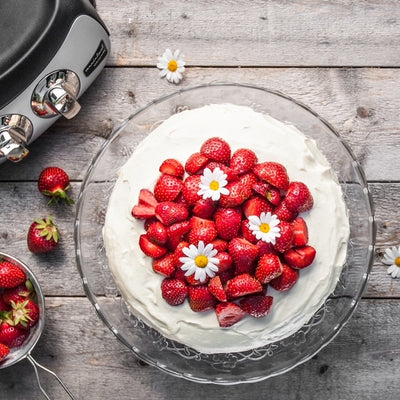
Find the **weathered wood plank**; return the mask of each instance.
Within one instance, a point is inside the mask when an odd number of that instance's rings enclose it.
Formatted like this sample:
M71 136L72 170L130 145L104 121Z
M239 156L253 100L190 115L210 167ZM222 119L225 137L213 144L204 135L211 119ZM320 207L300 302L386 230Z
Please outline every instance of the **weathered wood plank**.
M218 1L207 0L200 2L193 0L164 2L160 1L98 0L98 11L111 31L112 50L108 65L153 65L166 47L179 48L186 54L187 63L192 66L327 66L397 66L400 62L398 43L400 36L400 6L395 0L329 1L270 1L260 0L248 2L240 2L228 0Z
M72 180L81 180L91 159L110 132L132 113L159 97L173 92L179 89L214 82L240 82L280 91L310 107L334 126L349 145L365 170L367 179L375 181L398 181L400 177L400 166L398 159L400 136L400 98L399 94L400 80L400 69L292 69L234 68L230 69L196 68L188 69L183 80L178 87L158 78L158 70L154 68L107 68L90 89L81 97L82 109L77 117L69 121L61 119L31 146L31 155L21 163L0 165L0 180L32 180L37 178L43 166L52 164L61 165L69 171Z
M208 398L217 400L228 399L243 399L244 390L248 399L258 398L300 400L325 399L329 400L376 399L394 400L400 397L400 389L394 377L400 366L400 358L398 348L399 300L384 301L374 300L363 300L348 323L334 340L313 359L285 374L264 381L243 386L225 386L203 385L172 377L150 366L143 365L121 344L96 316L94 309L86 299L57 298L47 298L46 328L33 354L40 363L56 372L65 382L77 398L104 399L108 398L131 399L201 399ZM42 398L34 380L34 376L31 366L25 361L0 372L0 397L9 400L27 400ZM45 374L42 377L43 385L55 399L67 398L53 378Z

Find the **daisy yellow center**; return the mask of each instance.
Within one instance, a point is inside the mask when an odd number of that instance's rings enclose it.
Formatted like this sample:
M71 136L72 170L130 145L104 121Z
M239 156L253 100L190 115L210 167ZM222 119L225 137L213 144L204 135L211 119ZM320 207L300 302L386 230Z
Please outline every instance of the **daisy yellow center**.
M215 191L219 189L219 182L214 180L209 184L210 189Z
M194 260L197 267L202 268L206 267L208 263L208 258L204 255L198 255Z
M178 68L178 66L177 61L173 60L170 60L168 64L168 68L171 72L175 72Z
M396 258L394 262L397 267L400 267L400 256Z
M259 228L261 232L266 233L268 233L270 230L270 225L267 223L262 223Z

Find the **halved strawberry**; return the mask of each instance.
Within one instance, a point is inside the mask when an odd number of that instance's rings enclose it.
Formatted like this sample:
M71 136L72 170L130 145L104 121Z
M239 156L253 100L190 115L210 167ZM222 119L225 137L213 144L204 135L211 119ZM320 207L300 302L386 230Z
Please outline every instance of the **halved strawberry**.
M294 219L292 223L294 232L293 243L294 246L303 246L307 244L309 239L308 234L308 229L307 225L305 221L302 217L296 217L298 218Z
M298 270L296 270L287 265L288 264L283 263L283 269L282 274L278 277L269 282L269 285L273 288L278 291L287 291L293 287L297 281L299 276L299 274Z
M294 220L297 216L298 214L289 210L286 204L285 199L283 199L277 206L274 211L274 213L278 218L281 221L286 221L290 222Z
M197 173L205 167L205 166L209 161L208 157L198 152L191 155L186 162L185 167L186 172L190 175L193 175Z
M159 170L162 174L166 174L175 176L181 179L184 175L185 171L184 167L181 163L181 162L175 159L169 158L171 159L168 159L164 160L159 169Z
M159 258L166 254L167 250L167 248L152 242L151 241L146 234L142 234L139 239L139 245L144 254L145 254L150 257L155 258Z
M238 305L232 302L222 302L217 305L215 309L217 317L218 322L220 327L229 327L235 324L245 317L246 313Z
M176 263L174 253L166 253L165 255L160 258L154 259L152 264L153 270L157 273L158 273L167 277L171 276L174 272L176 268Z
M157 181L154 188L154 196L158 202L173 201L177 198L178 194L181 192L183 185L183 180L175 176L166 174L162 174Z
M165 278L161 284L161 288L162 296L166 301L169 305L176 306L182 304L185 300L188 295L188 289L185 283L181 280L173 278Z
M220 251L214 256L219 260L218 269L218 273L220 273L232 268L233 266L233 260L229 253L224 251Z
M239 149L234 152L231 159L230 166L234 170L239 174L242 174L252 170L252 169L258 161L258 159L256 155L253 151L249 149L243 148L244 149Z
M291 182L288 188L287 193L285 198L285 202L288 209L293 212L299 213L309 211L313 206L313 199L312 195L307 186L302 182Z
M283 269L281 262L278 256L274 254L266 254L259 259L257 267L255 273L255 278L263 284L269 283L273 279L277 278L282 273Z
M248 314L256 318L264 317L269 313L273 303L273 296L268 296L261 294L250 295L245 297L246 298L241 299L239 303L241 308Z
M189 214L187 208L183 205L172 202L166 201L168 202L163 202L159 203L155 209L155 215L160 222L167 226L171 225L175 223L183 221L187 219Z
M204 199L202 198L197 201L192 210L193 214L201 218L205 218L207 219L211 218L215 210L216 205L216 201L215 203L211 198Z
M289 179L286 168L282 164L275 162L264 162L256 165L253 169L253 171L259 178L284 191L288 190L289 184Z
M280 237L276 237L276 241L274 245L274 249L279 252L283 253L291 247L293 243L293 228L292 224L286 221L280 221L279 225L278 226L280 230Z
M200 153L212 160L218 161L228 165L230 161L231 156L231 152L230 145L223 139L218 137L214 137L209 139L204 142L200 149Z
M184 236L190 231L191 225L189 220L178 222L170 225L166 228L168 239L168 248L175 250L178 245L183 239Z
M257 193L266 198L272 205L276 206L280 203L281 199L281 197L280 190L268 183L264 181L263 181L258 180L252 187L253 190Z
M154 195L150 190L146 189L141 189L139 193L138 200L138 204L152 207L156 207L158 203Z
M225 187L229 192L229 194L222 194L219 201L222 207L235 207L241 205L244 201L250 197L252 193L251 188L247 187L240 181L234 181L228 183Z
M243 238L237 237L230 241L228 246L229 252L233 260L235 267L235 272L237 276L244 273L253 273L255 268L255 263L253 262L257 259L259 251L257 245L251 243Z
M272 244L273 243L268 243L262 240L258 240L256 244L259 249L259 258L266 254L278 254L278 252L276 252Z
M293 268L298 269L302 269L307 267L312 264L315 258L316 252L315 248L311 246L307 245L305 246L295 247L288 250L284 253L284 258L287 264Z
M236 276L227 282L225 289L228 298L236 298L250 294L260 292L264 289L263 288L260 282L249 274L245 273Z
M149 219L155 215L155 208L158 203L154 195L150 190L146 189L140 189L139 195L138 204L133 207L131 212L133 217L140 219Z
M240 208L229 208L221 207L216 210L214 217L217 231L220 238L226 240L230 240L238 236L239 231L241 226L242 213Z
M217 274L217 276L215 276L210 280L208 284L208 288L211 294L218 300L222 302L223 302L227 301L227 297L220 278Z
M200 175L191 175L186 178L183 184L182 191L183 196L189 205L194 205L203 197L197 193L200 191L201 177Z
M202 285L198 286L188 286L188 295L189 305L192 310L196 312L201 312L209 310L214 308L216 301L215 297L209 292L207 285Z
M213 241L217 236L217 232L215 223L213 220L200 218L195 216L190 219L191 227L188 238L189 242L197 246L201 240L206 244L207 244Z
M266 213L269 212L273 213L274 210L272 206L267 199L259 196L254 196L245 201L245 202L242 207L243 211L243 212L247 218L252 215L260 216L261 213L264 212Z
M250 224L248 219L244 219L241 223L241 233L244 238L250 242L250 243L255 244L259 241L258 240L251 229L250 228Z
M168 236L166 227L161 223L161 222L157 221L152 224L151 224L147 230L147 235L148 237L153 243L161 245L165 245L166 244L168 240Z
M217 237L216 239L211 242L211 245L212 243L214 249L215 249L219 252L221 252L226 251L228 247L228 243L227 241Z
M190 243L186 241L182 240L176 247L174 250L174 255L175 263L178 267L182 265L182 264L179 259L186 256L187 255L183 253L183 249L190 246ZM179 268L178 268L179 270L181 269Z

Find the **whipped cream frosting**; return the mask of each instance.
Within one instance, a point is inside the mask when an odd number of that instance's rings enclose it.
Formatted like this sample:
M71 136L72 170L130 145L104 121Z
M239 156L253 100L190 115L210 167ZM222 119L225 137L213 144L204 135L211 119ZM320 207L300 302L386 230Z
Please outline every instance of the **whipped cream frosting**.
M284 123L246 107L227 104L217 104L186 111L173 115L150 133L138 146L128 161L119 171L118 178L110 198L103 231L104 241L110 270L123 297L133 314L168 338L184 344L204 353L216 353L235 352L250 350L284 338L294 333L308 321L334 290L345 261L349 234L349 221L340 186L331 167L312 139L305 136L293 126ZM214 311L193 312L187 303L172 307L162 298L160 286L164 277L153 272L151 259L143 254L138 245L139 237L144 232L143 221L137 220L131 216L131 209L137 202L140 189L145 188L152 190L160 174L158 168L164 159L175 158L184 163L191 154L198 151L205 140L214 136L222 137L229 143L233 152L239 148L250 148L257 154L259 162L274 161L282 163L286 168L291 181L302 181L309 187L314 199L314 206L311 211L300 215L306 220L309 231L309 242L316 250L316 257L312 265L300 272L299 280L289 292L278 292L268 286L268 292L274 299L270 313L261 319L248 316L229 328L220 328Z

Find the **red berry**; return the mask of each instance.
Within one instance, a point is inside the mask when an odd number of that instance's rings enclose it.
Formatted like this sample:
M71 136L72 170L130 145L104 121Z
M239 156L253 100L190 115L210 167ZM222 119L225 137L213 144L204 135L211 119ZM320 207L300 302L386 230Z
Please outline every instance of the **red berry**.
M252 215L260 216L261 213L264 212L266 213L269 212L273 213L273 208L272 206L267 199L259 196L254 196L245 201L245 202L242 207L243 211L243 212L247 218Z
M255 165L258 161L256 154L251 150L243 148L245 149L240 149L234 152L230 163L230 167L239 174L242 174L252 170Z
M205 219L193 216L191 219L191 229L189 233L188 239L191 244L198 245L201 240L206 244L210 243L216 238L217 234L216 226L214 220Z
M195 205L202 197L198 193L200 189L201 180L201 176L199 175L191 175L186 178L183 184L182 192L183 196L189 205Z
M159 169L159 170L162 174L166 174L175 176L179 178L183 178L185 171L183 165L178 160L174 159L166 159L161 165Z
M216 301L215 297L209 292L207 285L201 285L197 286L188 286L188 294L189 304L191 309L196 312L203 312L214 308Z
M248 219L244 219L241 223L241 232L243 237L250 242L250 243L255 244L259 241L258 240L251 229L250 228L250 224Z
M227 294L229 298L235 298L243 296L254 293L261 292L263 288L260 282L249 274L245 273L240 275L236 276L227 282L225 289Z
M10 348L13 348L21 346L29 336L29 329L22 329L16 326L14 326L5 321L3 321L0 326L0 343L4 344Z
M188 289L186 285L182 280L171 278L165 278L161 284L162 297L166 300L167 303L173 306L179 305L183 303L188 295Z
M289 179L286 168L282 164L275 162L263 162L265 163L258 164L254 167L253 172L261 179L269 183L279 189L286 191L289 186Z
M210 171L214 171L214 169L218 167L225 175L226 173L226 180L229 182L233 181L238 180L238 175L236 172L226 165L220 162L214 161L209 161L204 167L210 169Z
M303 246L307 244L308 242L308 228L306 223L304 219L300 217L295 218L292 223L294 232L293 243L294 246Z
M210 159L221 162L225 164L229 164L231 155L231 150L229 145L226 141L222 139L217 137L213 137L205 141L201 147L200 152L202 154Z
M193 214L201 218L205 218L207 219L211 218L215 210L216 204L211 198L204 199L202 198L197 201L192 210Z
M218 273L220 273L232 268L233 266L233 262L232 258L228 252L220 251L214 256L219 260L218 269Z
M278 256L274 254L266 254L259 259L257 267L255 273L255 278L263 284L269 283L273 279L277 278L282 273L283 269L281 262Z
M7 357L10 352L10 348L4 344L0 343L0 362L1 362Z
M145 189L140 189L139 195L138 204L133 207L131 213L133 217L140 219L147 219L151 218L155 216L155 207L159 204L155 197L153 193L149 190Z
M280 221L286 221L290 222L294 220L297 216L297 213L290 211L287 207L285 200L283 199L274 210L274 214L277 216Z
M161 245L165 245L166 244L168 240L168 236L166 227L161 223L161 222L157 221L152 224L151 224L147 230L147 235L148 237L153 243Z
M189 175L193 175L197 173L205 167L209 160L206 156L200 153L193 153L188 159L185 165L185 169L186 171Z
M49 218L38 219L33 222L30 227L28 233L27 238L27 242L29 250L33 253L46 253L51 251L57 247L59 243L59 231L57 227L53 222L52 216L47 217Z
M146 234L142 234L139 239L139 245L144 254L145 254L150 257L155 258L159 258L165 255L167 251L167 248L152 242L151 241Z
M246 187L241 181L235 181L228 183L225 187L229 192L229 194L222 194L219 201L222 207L235 207L241 205L244 201L250 197L252 193L250 187Z
M298 213L309 211L313 205L313 198L308 188L304 183L300 182L291 182L287 191L286 197L285 198L285 202L288 209L293 212Z
M173 201L177 198L178 194L182 191L183 183L181 179L173 175L163 174L158 179L154 188L154 196L158 202Z
M292 288L297 281L299 276L299 272L298 271L283 263L283 269L282 274L278 277L269 282L269 285L273 288L278 291L287 291Z
M224 302L218 304L215 309L220 328L221 327L229 327L240 321L245 316L245 312L236 304L232 302Z
M297 247L287 250L284 254L284 258L287 264L293 268L298 269L302 269L307 267L313 263L316 254L316 250L311 246L300 246L302 247Z
M11 305L11 301L15 302L19 300L33 299L35 292L34 288L29 278L26 281L19 285L15 287L4 290L2 294L2 299L6 305ZM0 307L0 311L2 310Z
M58 202L60 199L65 201L68 205L74 204L73 200L69 198L66 192L70 187L70 182L69 177L66 172L62 169L58 167L46 167L40 174L38 181L38 188L40 192L46 196L51 197L51 199L48 204L52 203L54 201Z
M158 220L166 226L172 225L174 223L180 222L186 220L189 214L187 209L184 205L175 203L173 202L168 201L159 203L155 209L155 215Z
M221 207L216 210L214 217L215 223L219 238L226 240L230 240L238 236L239 231L241 226L242 213L240 208L227 208Z
M251 243L245 239L237 237L231 240L228 247L229 251L234 263L235 267L235 271L236 275L244 273L253 273L255 268L255 263L254 263L258 256L259 251L257 245Z
M23 283L26 279L25 272L12 262L4 260L0 262L0 288L13 288Z
M277 225L280 229L280 237L276 237L276 241L274 245L274 249L279 252L283 253L291 247L293 243L293 228L292 224L286 221L279 221L281 222Z
M227 301L227 297L220 278L219 276L215 276L210 280L208 284L208 288L211 294L218 300L222 302L223 302Z
M161 257L162 258L154 259L153 262L152 267L155 272L165 276L167 277L171 276L174 272L176 268L176 264L175 260L174 253L168 253Z
M181 221L181 222L174 223L169 226L166 228L168 239L168 248L175 250L178 245L183 239L184 235L185 235L189 232L191 227L189 220Z
M254 294L256 295L251 295L241 299L239 303L241 308L248 314L256 318L259 318L268 315L273 303L273 296L266 296L262 294Z
M39 319L40 313L39 308L35 302L29 299L24 300L20 300L15 302L11 300L11 319L14 326L25 329L33 327L37 323Z

